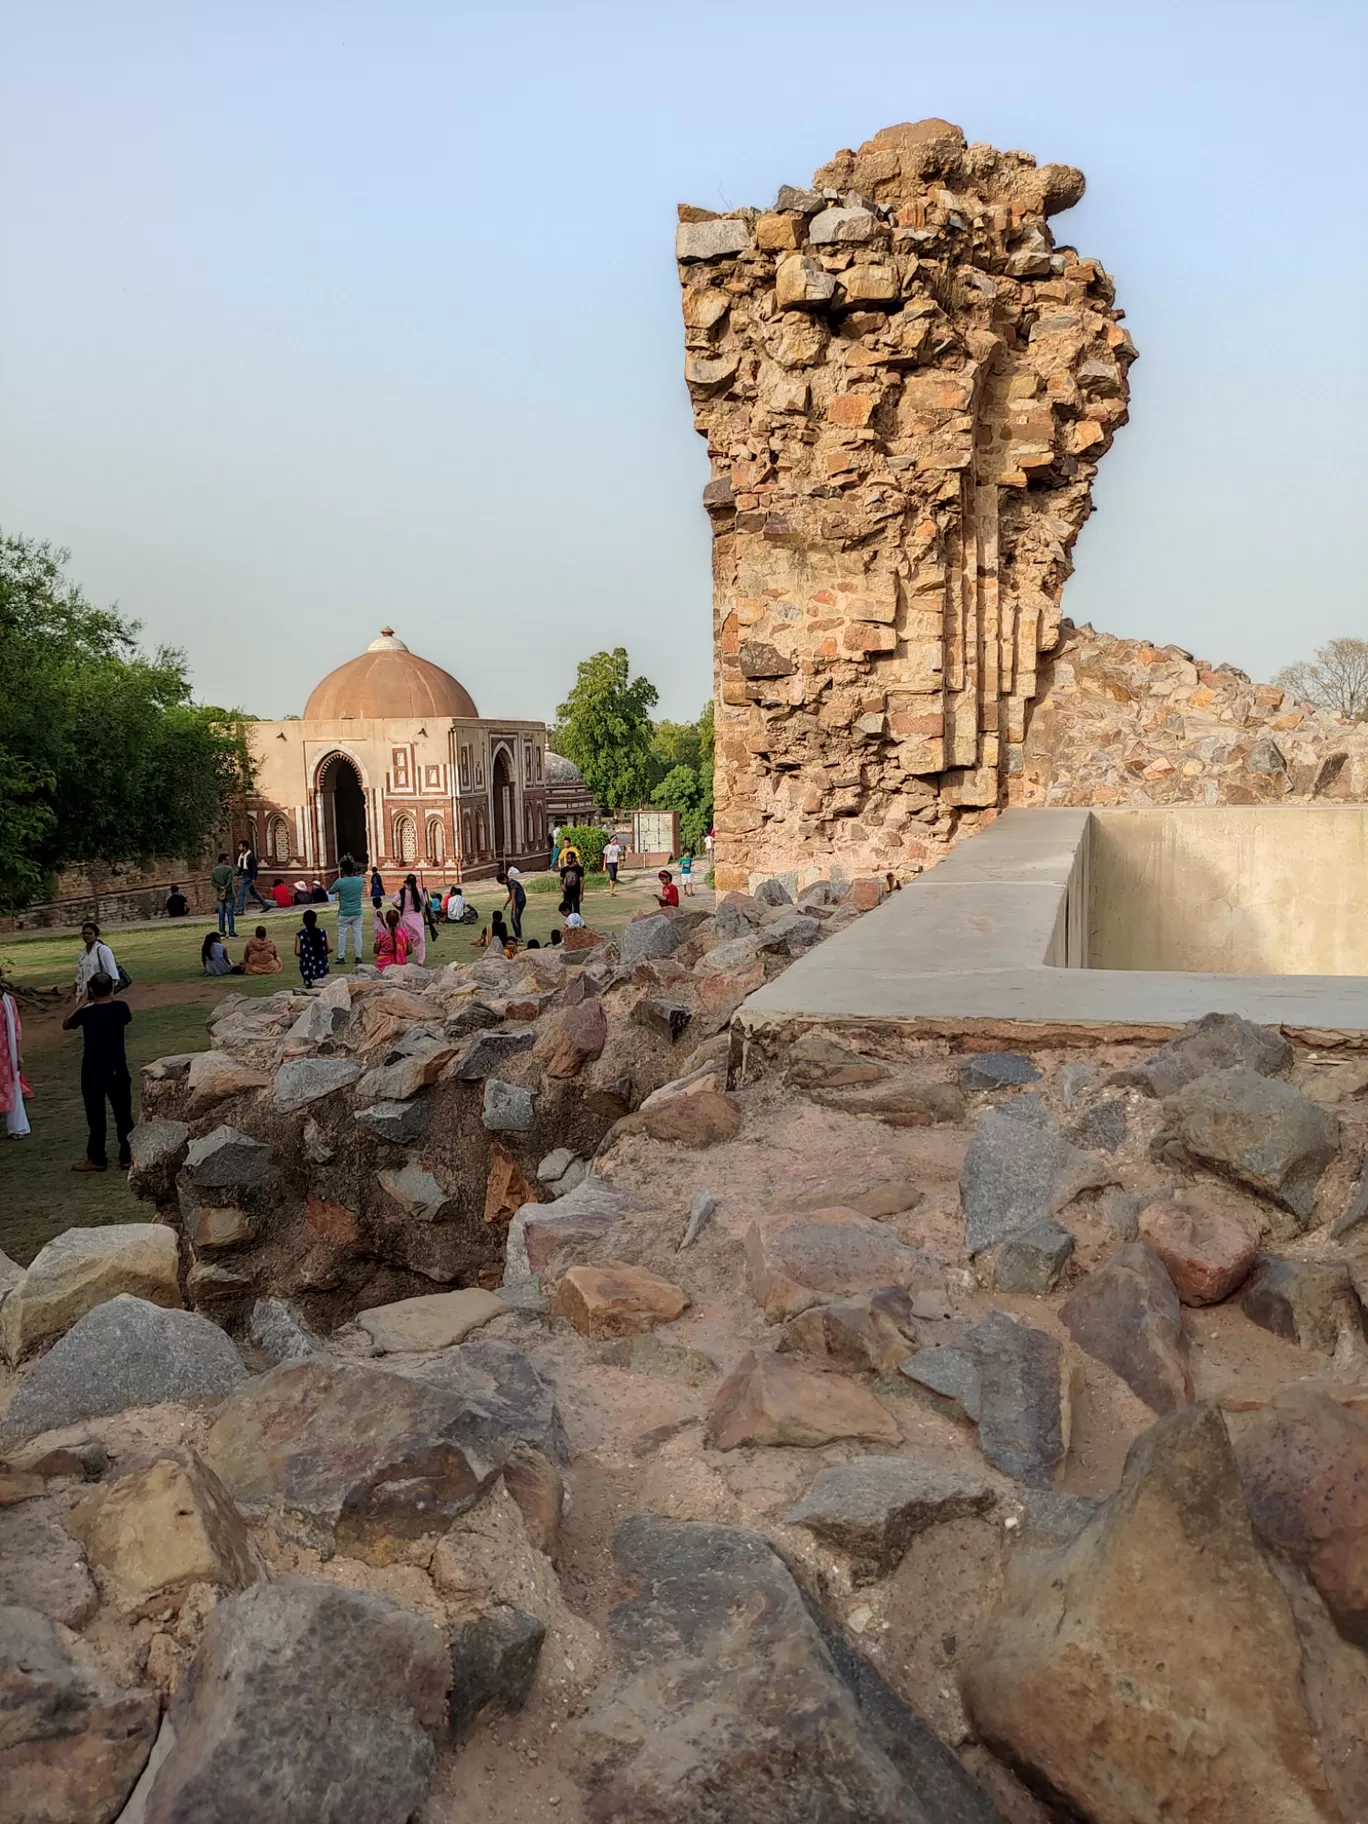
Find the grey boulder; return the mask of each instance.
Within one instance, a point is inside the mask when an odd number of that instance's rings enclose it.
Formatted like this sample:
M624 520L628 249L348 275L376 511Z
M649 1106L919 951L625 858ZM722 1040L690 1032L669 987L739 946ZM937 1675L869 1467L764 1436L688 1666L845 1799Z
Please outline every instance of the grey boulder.
M526 1132L534 1128L536 1117L535 1099L533 1093L524 1087L496 1077L490 1077L485 1080L482 1117L485 1129L496 1132Z
M190 1184L201 1189L235 1189L260 1184L270 1171L270 1152L266 1145L230 1125L224 1124L189 1142L184 1170Z
M1207 1073L1186 1084L1163 1103L1163 1124L1152 1145L1156 1159L1202 1165L1246 1185L1291 1211L1305 1226L1314 1214L1319 1178L1339 1152L1340 1130L1337 1116L1290 1085L1243 1067Z
M351 1085L362 1076L363 1066L358 1060L350 1058L306 1057L292 1060L282 1065L274 1079L272 1093L275 1106L283 1112L293 1112Z
M431 1623L379 1597L289 1575L220 1602L208 1622L198 1653L172 1705L175 1742L153 1781L146 1807L146 1824L304 1824L407 1824L427 1794L435 1762L434 1735L444 1724L451 1662L442 1636Z
M1083 1189L1100 1187L1112 1181L1113 1173L1097 1156L1084 1153L1064 1140L1047 1114L1031 1120L1016 1118L999 1109L985 1110L964 1160L960 1182L961 1198L966 1218L966 1246L972 1255L1027 1230L1061 1210Z
M987 1459L1004 1473L1033 1486L1050 1487L1067 1451L1071 1419L1070 1384L1060 1343L1046 1332L1014 1321L998 1310L990 1310L965 1340L978 1368L980 1388L979 1445Z
M990 1090L1026 1084L1040 1079L1042 1073L1032 1060L1021 1053L975 1053L966 1059L960 1070L961 1081L965 1088L975 1090Z
M866 1458L820 1472L806 1496L784 1516L789 1523L802 1526L851 1558L856 1583L889 1575L902 1559L914 1536L932 1526L983 1512L993 1502L993 1490L984 1477L898 1455Z
M378 1138L400 1144L408 1144L421 1138L427 1131L430 1121L430 1108L426 1100L413 1099L402 1101L381 1101L355 1112L355 1120Z
M1156 1252L1143 1242L1127 1243L1077 1286L1060 1308L1060 1318L1079 1347L1113 1370L1153 1411L1162 1416L1192 1403L1193 1391L1180 1303L1170 1275Z
M686 940L688 933L662 912L633 920L624 927L618 938L619 951L624 964L633 964L653 958L671 955Z
M1188 1083L1210 1072L1240 1068L1265 1076L1277 1076L1292 1066L1293 1049L1277 1028L1257 1026L1237 1015L1210 1013L1186 1027L1180 1035L1136 1065L1113 1075L1111 1082L1136 1087L1153 1097L1171 1096Z
M482 1711L497 1701L506 1710L516 1712L524 1706L532 1684L547 1630L538 1617L515 1607L490 1610L459 1623L453 1636L451 1651L452 1682L449 1723L454 1736L464 1735Z
M0 1426L0 1443L23 1440L81 1420L163 1402L213 1399L228 1393L246 1379L246 1370L232 1341L215 1324L193 1312L166 1308L123 1294L89 1311L32 1367L20 1383Z
M612 1548L621 1578L636 1592L608 1618L617 1662L581 1725L591 1785L589 1816L654 1824L948 1824L1001 1824L998 1813L931 1730L900 1701L876 1670L809 1609L786 1566L763 1537L729 1527L637 1515L619 1524Z

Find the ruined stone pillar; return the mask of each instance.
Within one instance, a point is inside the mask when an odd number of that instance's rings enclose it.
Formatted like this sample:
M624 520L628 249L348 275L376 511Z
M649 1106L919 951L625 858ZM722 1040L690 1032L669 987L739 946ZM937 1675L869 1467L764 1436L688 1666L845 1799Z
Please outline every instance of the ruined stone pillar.
M1135 354L1102 267L1053 241L1047 220L1083 195L1082 173L966 142L959 127L933 120L890 128L816 172L811 190L782 187L773 209L714 213L681 205L676 250L683 293L687 381L713 470L703 498L713 524L718 885L744 888L754 876L915 873L1006 798L1006 781L1019 771L1038 658L1056 645L1071 548L1088 511L1095 467L1127 413L1127 369Z

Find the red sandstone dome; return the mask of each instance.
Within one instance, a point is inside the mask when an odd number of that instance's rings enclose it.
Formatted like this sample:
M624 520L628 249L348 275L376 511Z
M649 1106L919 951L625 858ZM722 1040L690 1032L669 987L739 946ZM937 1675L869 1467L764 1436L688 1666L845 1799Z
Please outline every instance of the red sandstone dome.
M479 713L474 702L461 683L446 670L412 653L388 626L364 653L336 668L316 686L305 705L304 720L364 719L369 720L457 717L477 718Z

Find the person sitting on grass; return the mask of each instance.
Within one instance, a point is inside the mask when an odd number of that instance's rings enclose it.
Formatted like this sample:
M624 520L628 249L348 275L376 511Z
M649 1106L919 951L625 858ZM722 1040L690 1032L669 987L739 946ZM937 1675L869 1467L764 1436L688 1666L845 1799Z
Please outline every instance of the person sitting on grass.
M190 909L188 899L181 891L178 884L173 883L165 905L166 915L170 918L182 918L188 916Z
M282 909L290 909L293 903L293 896L291 888L281 879L275 879L272 884L270 896L277 908Z
M242 971L245 976L262 976L281 972L283 966L273 941L269 938L265 927L259 925L255 930L254 936L247 941L244 950Z
M555 928L551 931L549 942L551 947L561 947L563 942L561 929Z
M204 938L201 949L201 964L204 975L216 977L243 973L243 966L232 963L222 936L215 931L210 931Z
M660 869L657 876L662 884L657 897L657 903L663 909L679 906L679 892L673 881L671 872L667 869Z
M377 969L383 972L388 968L405 966L408 958L408 934L403 924L397 907L390 905L376 922L374 937L374 946Z
M510 937L501 911L495 911L492 915L490 925L485 927L477 941L477 946L494 954L509 955Z
M311 903L327 905L330 900L330 895L320 879L314 878L309 897Z
M126 1002L114 997L115 982L108 974L98 973L89 980L86 1000L62 1021L65 1030L81 1029L83 1040L81 1089L88 1129L86 1158L70 1168L77 1173L105 1172L108 1168L105 1101L113 1109L120 1167L131 1165L130 1137L133 1126L131 1083L125 1048L125 1029L133 1016Z
M319 926L317 912L311 907L303 912L301 929L296 934L294 949L298 959L304 988L310 990L329 974L329 960L330 946L326 931Z

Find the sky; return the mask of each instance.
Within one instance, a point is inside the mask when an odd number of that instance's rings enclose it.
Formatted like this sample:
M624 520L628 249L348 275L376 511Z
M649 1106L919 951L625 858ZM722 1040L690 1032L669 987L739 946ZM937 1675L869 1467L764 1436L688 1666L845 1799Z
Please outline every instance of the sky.
M143 640L185 649L199 698L272 717L299 712L317 678L367 645L384 623L463 680L485 713L551 718L589 652L621 644L660 691L660 715L692 718L711 690L709 532L699 498L708 468L684 387L673 238L676 203L758 207L882 125L940 114L977 139L1083 168L1089 192L1054 232L1110 269L1141 359L1132 370L1131 420L1103 462L1063 606L1072 618L1269 674L1338 634L1368 635L1362 560L1343 543L1360 522L1365 479L1365 9L1325 0L1104 4L695 0L685 5L241 0L231 8L113 0L0 2L0 528L70 548L72 577L143 624Z

